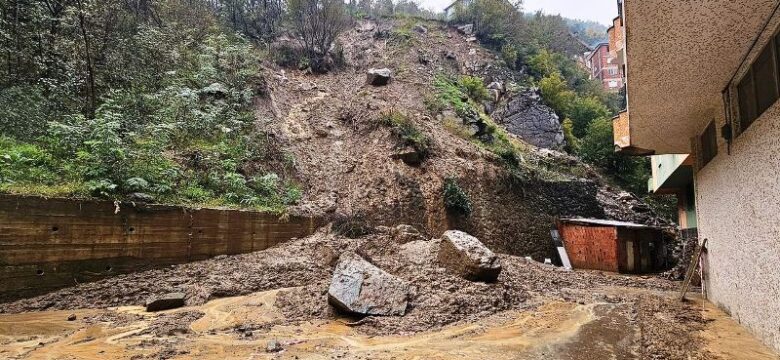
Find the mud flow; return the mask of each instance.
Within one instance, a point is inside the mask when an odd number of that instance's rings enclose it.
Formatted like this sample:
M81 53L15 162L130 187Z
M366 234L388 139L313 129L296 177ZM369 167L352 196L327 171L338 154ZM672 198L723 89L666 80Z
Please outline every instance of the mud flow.
M0 359L452 359L778 359L732 319L703 299L682 303L676 300L677 283L651 276L628 276L589 271L567 271L514 256L499 255L503 270L494 284L467 281L437 266L435 256L440 240L416 240L400 245L381 233L352 240L323 231L309 237L251 254L224 257L162 269L129 274L0 305ZM337 253L352 251L410 284L409 302L405 316L348 317L333 310L326 297ZM175 291L187 294L186 307L153 313L145 311L143 299Z

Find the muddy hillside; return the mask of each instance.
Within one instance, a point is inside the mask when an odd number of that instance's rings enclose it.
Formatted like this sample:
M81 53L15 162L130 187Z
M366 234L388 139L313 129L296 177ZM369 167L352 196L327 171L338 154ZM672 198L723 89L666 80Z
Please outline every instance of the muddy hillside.
M537 92L524 86L527 74L507 68L496 53L481 46L473 37L443 23L408 20L362 21L340 37L341 68L320 75L268 65L268 95L257 100L257 126L271 136L279 151L294 159L292 176L307 189L303 201L293 211L369 226L410 224L433 237L448 229L461 229L477 236L498 252L544 259L554 254L549 231L556 217L573 216L603 218L658 224L663 222L633 195L610 186L598 173L578 159L559 151L564 144L557 116L542 103ZM489 84L489 96L481 102L486 117L475 121L447 102L446 80L464 75L474 76ZM448 178L463 190L470 201L470 215L454 214L445 207L444 190ZM390 79L386 85L371 85L366 77L370 69L390 69ZM508 155L494 149L501 135L521 150L519 155ZM425 140L423 150L403 129L415 129ZM296 45L292 40L281 39L275 46L279 49ZM529 144L545 146L553 149L540 148Z

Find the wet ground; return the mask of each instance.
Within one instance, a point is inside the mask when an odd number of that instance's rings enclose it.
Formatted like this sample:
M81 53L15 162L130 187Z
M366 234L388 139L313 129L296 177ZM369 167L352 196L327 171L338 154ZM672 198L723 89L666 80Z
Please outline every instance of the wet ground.
M213 259L113 277L51 292L40 296L0 304L0 359L134 359L543 359L548 360L661 359L666 360L779 359L723 313L702 300L680 304L675 295L680 284L657 276L631 276L584 270L568 271L510 255L499 255L503 270L495 283L469 282L437 264L439 241L434 239L397 243L391 235L381 233L350 239L324 230L309 237L250 254L217 257ZM407 314L401 317L346 318L328 305L327 293L337 255L347 252L357 253L375 265L409 283ZM148 298L171 292L186 293L186 308L147 314L142 306Z
M0 358L7 359L584 359L650 359L663 352L647 352L648 347L663 346L669 339L647 344L644 339L648 333L659 330L674 333L674 328L664 329L667 316L680 316L678 312L665 306L674 302L674 293L661 293L632 289L600 289L604 294L630 292L648 302L593 302L587 304L540 298L531 300L533 309L502 311L472 322L454 324L437 330L407 335L372 336L364 333L354 319L338 318L331 320L289 321L274 303L279 290L214 300L201 305L157 313L147 313L140 307L122 307L100 310L56 311L0 315ZM703 319L700 329L693 332L687 341L696 341L701 349L690 358L717 359L779 359L725 314L704 301L698 300L686 306L686 311L698 311ZM643 319L644 310L650 310L657 322ZM72 314L77 320L67 321Z

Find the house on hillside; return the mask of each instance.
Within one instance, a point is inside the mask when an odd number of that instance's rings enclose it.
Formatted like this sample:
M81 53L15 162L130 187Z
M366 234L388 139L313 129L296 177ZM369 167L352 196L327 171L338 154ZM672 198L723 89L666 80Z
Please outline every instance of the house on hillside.
M619 91L623 86L623 80L620 69L616 62L616 58L610 54L609 43L599 43L592 51L588 52L585 58L585 64L590 74L590 78L599 80L606 91L615 92Z
M653 155L654 176L649 186L655 192L675 192L684 197L680 205L681 226L696 230L700 240L707 238L707 248L702 259L703 289L707 298L724 309L770 346L780 351L780 277L777 264L780 255L780 102L780 12L775 0L717 0L705 1L621 0L619 4L619 14L609 31L610 47L625 78L628 108L613 120L614 144L619 153L637 156Z
M473 0L456 0L444 9L445 19L448 21L454 20L457 13L457 10L459 7L464 8L470 5Z

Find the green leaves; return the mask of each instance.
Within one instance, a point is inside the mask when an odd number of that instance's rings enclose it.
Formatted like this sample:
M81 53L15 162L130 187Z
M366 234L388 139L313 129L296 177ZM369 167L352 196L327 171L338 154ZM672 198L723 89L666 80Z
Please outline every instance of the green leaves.
M456 215L469 216L472 211L472 204L467 194L457 183L456 179L450 177L445 179L443 190L443 194L445 209L450 213Z

